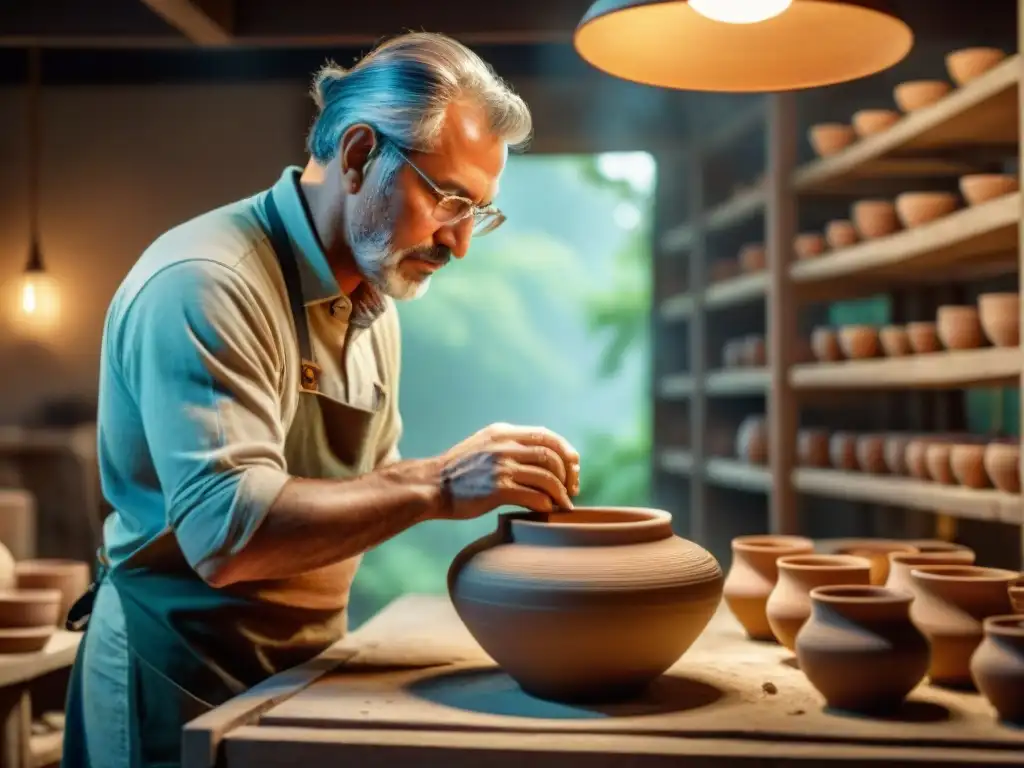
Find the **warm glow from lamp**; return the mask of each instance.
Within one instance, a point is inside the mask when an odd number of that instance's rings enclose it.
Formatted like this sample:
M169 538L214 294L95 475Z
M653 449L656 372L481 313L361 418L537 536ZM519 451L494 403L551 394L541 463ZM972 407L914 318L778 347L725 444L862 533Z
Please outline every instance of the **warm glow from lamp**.
M786 11L792 4L793 0L689 0L689 4L693 10L709 19L725 23L740 24L759 23L779 15Z
M15 325L23 334L35 337L48 336L57 327L60 317L60 293L57 281L46 271L29 269L19 275L14 284L10 303L14 311L12 319Z

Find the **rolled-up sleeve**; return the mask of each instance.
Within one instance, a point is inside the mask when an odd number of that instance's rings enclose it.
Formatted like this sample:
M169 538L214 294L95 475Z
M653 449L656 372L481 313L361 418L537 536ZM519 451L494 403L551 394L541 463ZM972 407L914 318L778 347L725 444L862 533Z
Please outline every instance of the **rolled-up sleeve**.
M218 562L238 552L254 534L289 477L284 454L285 435L280 402L281 354L269 316L257 293L230 267L211 261L194 260L175 263L152 276L126 310L121 361L122 374L137 403L146 440L164 499L167 521L191 567L204 574L216 569Z

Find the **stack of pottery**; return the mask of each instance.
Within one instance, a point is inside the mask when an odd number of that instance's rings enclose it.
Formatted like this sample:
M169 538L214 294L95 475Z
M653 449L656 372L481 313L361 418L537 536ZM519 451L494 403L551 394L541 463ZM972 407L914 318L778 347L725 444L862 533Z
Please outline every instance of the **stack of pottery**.
M17 572L23 563L16 563L7 548L0 544L0 654L11 654L36 652L42 649L56 631L61 618L62 594L60 590L21 582Z
M609 701L636 694L674 664L704 630L721 601L724 574L715 558L702 547L674 535L669 513L652 508L581 508L559 513L514 513L500 515L498 530L468 546L455 558L448 575L449 592L458 615L480 645L523 690L540 698L558 701Z
M723 597L728 607L747 633L748 637L754 640L774 640L775 636L769 624L766 611L768 600L778 580L777 560L781 557L813 553L814 546L810 539L794 536L751 535L738 537L732 540L733 563L724 584Z

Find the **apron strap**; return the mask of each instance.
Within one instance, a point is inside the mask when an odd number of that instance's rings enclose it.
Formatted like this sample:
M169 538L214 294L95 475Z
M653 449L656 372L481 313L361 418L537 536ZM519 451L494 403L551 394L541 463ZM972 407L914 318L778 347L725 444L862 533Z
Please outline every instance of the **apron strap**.
M298 262L288 234L271 191L265 198L265 203L269 226L268 236L283 274L292 315L295 323L299 350L304 369L307 364L316 365L313 355L308 323L302 291Z

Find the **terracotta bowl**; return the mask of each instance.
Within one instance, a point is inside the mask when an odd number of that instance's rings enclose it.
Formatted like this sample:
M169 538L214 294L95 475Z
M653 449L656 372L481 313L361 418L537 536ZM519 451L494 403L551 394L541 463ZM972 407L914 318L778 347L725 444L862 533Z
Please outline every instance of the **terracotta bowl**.
M830 466L829 435L828 430L804 428L799 430L798 434L797 457L800 466L826 468Z
M843 354L837 333L834 329L827 327L817 327L812 331L811 340L811 349L816 359L820 362L837 362L843 359Z
M90 564L82 561L58 559L32 559L16 562L15 567L17 589L43 590L54 589L61 591L62 599L59 611L61 618L65 617L73 604L86 592L92 579Z
M816 257L824 253L826 244L825 238L819 233L801 233L796 236L794 240L794 250L799 260L803 260Z
M839 123L823 123L812 126L809 131L809 140L814 151L821 157L825 157L836 154L854 142L856 138L856 134L851 126Z
M728 341L723 345L722 352L723 366L726 368L738 368L744 366L745 362L746 346L746 339L733 339Z
M952 80L958 85L964 85L997 65L1006 58L1006 53L998 48L986 47L972 47L954 51L948 54L945 59L946 66Z
M1009 174L973 174L961 177L959 181L959 188L963 197L969 205L976 205L1018 191L1019 187L1018 179L1014 176Z
M937 310L937 331L939 339L946 348L951 350L970 349L979 347L984 343L984 339L980 322L978 308L971 306L944 305Z
M872 585L879 586L884 585L889 575L891 553L917 554L918 549L905 541L886 539L851 539L836 550L837 554L863 557L871 562L870 580Z
M856 451L857 435L850 432L840 431L832 434L829 441L830 462L833 468L846 471L856 471L858 467Z
M873 239L887 236L899 230L900 224L894 205L891 201L870 199L856 202L852 207L852 220L860 237L864 239Z
M837 250L855 245L859 240L857 230L851 220L841 219L828 222L825 229L825 238L826 242L831 249Z
M858 359L871 358L878 355L879 347L878 332L876 328L866 325L849 325L839 328L839 343L845 357L849 359Z
M857 437L856 448L856 455L858 467L862 472L873 474L888 474L888 467L885 460L885 434L864 434Z
M34 590L21 590L16 589L0 591L0 628L56 626L61 617L59 613L62 600L62 591L54 589Z
M912 349L915 354L926 354L940 351L941 345L938 336L936 322L911 322L906 325L907 335Z
M884 354L892 357L905 356L912 353L912 349L907 331L905 327L896 325L883 326L879 331L879 341Z
M743 343L742 364L748 367L763 367L767 364L766 345L764 338L760 335L753 334L743 338Z
M929 478L935 482L946 485L952 485L956 483L956 479L953 474L950 461L952 445L945 442L932 442L927 445L925 452L925 461Z
M919 80L906 82L897 86L894 90L894 99L899 107L904 112L912 112L929 106L939 101L951 91L952 87L948 82L937 80Z
M947 192L909 192L898 195L895 202L896 211L903 225L908 228L915 227L943 217L955 211L959 206L959 199L957 195Z
M950 464L953 475L960 485L974 489L984 489L992 486L984 467L983 459L986 448L984 444L958 444L951 445L950 458Z
M1020 333L1020 295L1015 292L981 294L978 298L978 311L981 326L985 336L992 344L1002 347L1015 347L1019 345Z
M991 482L998 490L1015 494L1021 492L1021 481L1019 468L1020 456L1020 445L1018 441L991 441L985 448L983 459L983 466Z
M758 272L764 270L766 266L766 253L764 245L760 243L750 243L743 246L739 253L739 260L742 271L746 273Z
M0 628L0 654L19 654L36 653L43 650L57 629L56 625L44 625L46 626L5 628Z
M890 433L885 436L884 456L887 469L892 475L904 476L909 473L906 461L906 449L912 438L911 434Z
M852 125L856 134L862 138L883 132L900 120L902 116L898 111L886 109L864 109L854 113L852 120Z

